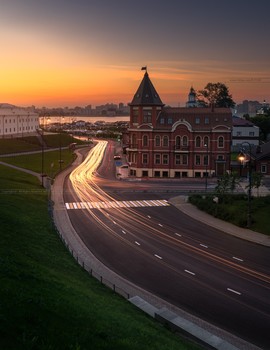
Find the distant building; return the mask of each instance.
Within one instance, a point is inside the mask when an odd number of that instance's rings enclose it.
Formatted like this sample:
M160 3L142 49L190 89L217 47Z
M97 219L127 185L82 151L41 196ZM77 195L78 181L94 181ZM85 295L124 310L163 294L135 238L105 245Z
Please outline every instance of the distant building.
M267 142L257 147L256 154L255 158L254 156L255 161L256 171L261 173L262 175L266 176L270 176L270 142Z
M232 119L233 123L232 134L232 150L235 151L239 151L243 142L247 142L255 146L259 146L259 134L260 130L259 127L255 126L252 122L243 118L241 118L234 116Z
M230 163L232 120L232 114L230 108L207 108L195 107L181 108L165 107L153 85L146 71L138 89L130 104L130 126L128 130L129 139L127 149L129 168L129 174L136 177L165 178L199 177L221 175L230 171Z
M2 138L7 137L11 137L15 136L17 137L21 136L25 136L35 132L39 127L39 115L32 110L34 109L29 109L25 108L17 107L13 105L5 103L0 103L0 137Z
M196 93L193 87L192 88L191 86L190 91L188 95L188 101L186 103L186 107L198 107L198 102L196 97Z

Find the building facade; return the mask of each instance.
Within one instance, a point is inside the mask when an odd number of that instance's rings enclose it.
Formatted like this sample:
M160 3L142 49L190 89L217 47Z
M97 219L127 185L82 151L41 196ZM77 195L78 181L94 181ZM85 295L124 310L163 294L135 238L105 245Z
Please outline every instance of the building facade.
M129 175L136 177L163 178L178 178L191 177L220 176L230 170L230 157L232 122L232 116L230 108L219 108L185 107L179 108L165 107L153 85L146 70L142 81L130 104L130 126L128 131L129 137L127 151L129 167Z
M18 137L26 136L30 134L35 132L39 127L39 115L36 113L27 109L21 108L8 104L0 104L0 136L1 138L17 136Z
M235 117L235 116L231 119L233 120L232 137L232 150L234 151L238 151L242 148L242 143L247 142L255 146L259 146L259 135L260 131L259 127L255 126L252 122L247 120L243 118Z

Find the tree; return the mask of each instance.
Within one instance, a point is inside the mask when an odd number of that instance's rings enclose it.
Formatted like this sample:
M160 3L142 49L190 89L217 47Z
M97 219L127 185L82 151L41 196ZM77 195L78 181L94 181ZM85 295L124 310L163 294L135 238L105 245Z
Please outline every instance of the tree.
M259 196L259 188L262 184L262 180L263 176L262 174L257 172L253 172L252 174L251 181L251 186L252 188L256 188L257 190L257 196Z
M211 106L212 105L216 107L227 107L231 108L235 106L235 102L233 100L228 88L225 84L219 82L217 83L208 83L202 91L201 89L198 93L199 101L203 104L207 106ZM201 97L204 99L200 100L200 98Z
M235 173L225 173L222 177L218 178L217 183L217 185L215 189L215 193L220 197L221 201L223 201L225 197L226 194L230 193L232 194L235 190L238 185L239 185L239 178L237 174Z
M270 115L265 114L263 115L256 115L256 116L251 118L252 123L253 123L260 128L260 137L262 141L267 141L270 134Z

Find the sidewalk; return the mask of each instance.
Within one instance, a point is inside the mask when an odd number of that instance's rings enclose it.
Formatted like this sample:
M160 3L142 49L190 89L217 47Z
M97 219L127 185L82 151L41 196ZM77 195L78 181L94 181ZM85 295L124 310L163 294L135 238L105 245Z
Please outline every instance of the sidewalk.
M186 196L178 196L170 199L169 203L173 205L187 215L191 216L191 217L226 233L245 240L266 246L270 246L270 236L265 235L254 231L236 226L230 223L216 218L198 209L187 201L188 200Z

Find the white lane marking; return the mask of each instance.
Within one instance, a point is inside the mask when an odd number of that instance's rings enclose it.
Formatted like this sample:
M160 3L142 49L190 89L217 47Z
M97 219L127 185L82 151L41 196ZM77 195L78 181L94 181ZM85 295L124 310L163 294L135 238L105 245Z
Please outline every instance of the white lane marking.
M243 262L243 259L237 257L233 257L234 260L235 258L235 260Z
M123 234L127 234L126 233L123 229L122 232Z
M135 245L136 244L140 246L141 244L139 242L135 241Z
M66 208L69 210L70 208L69 203L65 203Z
M163 225L159 223L158 225L161 227L163 227Z
M156 254L153 255L159 259L162 259L162 257Z
M75 209L77 209L78 208L76 203L73 203L74 210Z
M152 205L148 202L150 201L144 200L143 199L143 203L145 203L145 206L150 206Z
M241 295L241 293L230 288L227 288L227 290L238 295Z
M114 224L118 224L114 221L113 222Z
M182 235L178 233L176 233L174 234L180 237L182 237Z
M149 218L151 218L151 216L149 215L146 216Z
M193 275L195 275L195 273L188 270L183 270L187 273Z
M208 246L203 244L201 244L199 245L205 248L208 248Z

